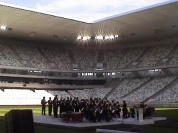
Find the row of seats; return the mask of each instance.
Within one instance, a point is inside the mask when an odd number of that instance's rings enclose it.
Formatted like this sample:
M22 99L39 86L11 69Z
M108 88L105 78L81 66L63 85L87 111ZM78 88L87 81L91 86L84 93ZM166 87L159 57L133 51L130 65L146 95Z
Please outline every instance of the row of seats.
M132 78L130 79L124 79L121 83L116 89L108 98L108 100L121 99L121 97L122 97L129 93L138 87L143 84L150 79L148 78Z
M31 46L21 42L14 42L4 41L0 40L0 65L11 66L43 68L54 68L62 70L72 70L72 64L75 63L79 64L79 68L82 70L92 70L94 64L96 64L98 60L100 51L97 49L81 48L77 47L71 50L66 49L64 48L40 47ZM138 67L148 67L156 65L160 60L165 58L169 58L168 63L171 64L178 64L178 47L176 47L178 43L177 39L166 39L168 40L145 43L143 47L133 47L124 49L119 47L115 48L105 49L103 53L103 63L106 64L106 68L110 70L115 69L128 67L132 62L138 62Z
M65 90L57 91L48 91L48 92L44 90L35 90L35 91L23 89L8 89L0 90L0 105L39 105L42 98L44 96L45 96L47 101L50 96L53 100L54 95L58 95L59 98L75 97L79 97L79 99L86 99L93 98L97 97L102 99L103 98L109 93L111 93L108 98L108 100L116 100L121 101L125 100L129 103L138 103L148 98L149 98L158 92L160 94L153 99L150 100L154 103L173 103L178 102L178 83L172 84L165 91L161 92L163 88L164 88L174 81L178 77L174 76L168 76L166 77L162 77L148 78L144 78L126 79L122 80L118 87L117 87L113 92L111 88L97 88L91 89L75 90L71 90L63 91Z
M51 93L53 95L58 95L59 98L63 98L72 97L67 91L49 91L49 93Z
M49 68L48 61L39 53L38 49L34 47L31 47L24 45L17 44L12 46L14 50L19 56L19 58L23 60L26 63L23 65L26 65L30 67L43 68Z
M124 79L115 90L111 93L107 99L111 101L112 100L116 100L116 99L120 101L126 100L129 103L138 103L148 98L161 90L172 82L178 77L175 76L167 76L167 77L145 78L138 78ZM81 99L86 99L98 97L99 98L103 98L113 89L109 88L95 88L93 89L74 90L62 91L49 91L53 93L51 94L57 95L60 97L66 98L67 97L78 97ZM161 102L162 100L164 101L168 100L169 102L173 102L178 101L177 98L178 93L177 89L178 85L177 83L176 85L171 87L163 93L162 93L153 101Z
M45 96L47 100L50 97L55 97L52 94L47 92L48 91L42 90L37 90L34 92L30 90L20 89L6 89L3 91L0 90L0 105L37 105L41 104L41 100L43 96Z
M151 102L162 103L160 102L165 103L178 103L178 83L176 83L176 84L172 86L167 90L158 96L154 99L153 98Z
M157 62L162 58L166 58L167 56L170 52L175 46L174 44L168 44L170 45L165 45L159 46L149 47L143 56L140 61L139 67L150 67L156 65Z
M75 49L73 50L75 61L76 59L76 63L80 65L81 68L79 69L84 70L91 70L93 68L93 64L96 63L97 63L98 55L98 51L94 49L84 49L86 50L80 49Z
M63 70L71 70L71 64L70 66L71 60L68 55L68 51L67 50L59 49L54 49L42 48L40 49L46 58L48 58L48 60L56 65L58 69Z
M68 91L71 95L75 97L79 97L81 99L86 99L99 97L97 98L104 98L111 90L111 88L93 88L95 89L90 89L76 90L70 90Z
M138 102L139 104L139 102L144 100L155 94L157 92L164 88L164 87L170 83L175 79L176 79L176 76L171 76L167 77L158 77L153 79L149 82L138 89L131 94L123 98L122 99L122 100L126 100L131 103L136 102Z
M104 98L106 95L107 94L111 91L111 88L95 88L93 89L88 89L76 90L60 91L49 91L50 93L54 95L58 95L59 98L63 97L61 98L74 97L78 97L80 99L86 99L98 97L99 98Z

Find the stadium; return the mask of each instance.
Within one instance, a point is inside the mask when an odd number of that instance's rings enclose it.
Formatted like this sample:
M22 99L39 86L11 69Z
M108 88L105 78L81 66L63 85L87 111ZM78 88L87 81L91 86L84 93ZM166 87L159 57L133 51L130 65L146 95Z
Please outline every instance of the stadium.
M0 31L0 133L6 133L5 119L5 115L9 110L16 109L33 109L33 116L41 116L41 99L45 96L47 101L49 97L54 98L56 94L59 99L63 98L96 99L94 98L111 101L119 101L122 106L122 101L126 101L128 106L131 107L144 103L156 109L154 116L159 117L167 117L166 121L158 123L146 125L136 125L146 133L153 133L157 132L168 133L176 133L178 130L178 75L178 27L178 0L173 0L167 2L102 19L91 23L66 18L55 15L28 9L8 4L0 3L0 18L1 22ZM80 128L34 123L35 133L55 133L59 132L66 133L95 133L98 126L93 126L85 128ZM100 127L103 128L125 131L136 126L131 124L116 124L109 126L108 123Z

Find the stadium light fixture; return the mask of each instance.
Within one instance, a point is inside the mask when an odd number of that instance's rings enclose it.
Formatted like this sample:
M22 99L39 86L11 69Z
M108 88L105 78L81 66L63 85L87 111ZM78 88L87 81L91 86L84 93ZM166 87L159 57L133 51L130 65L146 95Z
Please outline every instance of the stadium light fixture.
M114 35L115 38L118 38L120 36L118 35Z
M78 35L77 40L84 40L82 41L91 40L111 40L119 37L119 35L107 35L105 36L100 35L96 36L79 36Z
M84 36L83 39L85 41L91 39L91 37L89 36Z
M116 73L114 72L112 72L112 76L116 75Z
M114 39L114 35L110 35L109 38L110 39Z
M103 40L103 36L101 35L97 36L94 38L98 40Z
M108 38L109 40L109 36L105 36L106 41Z
M32 72L37 73L41 73L42 71L35 70Z
M155 69L155 72L160 72L162 70L160 69Z
M81 40L82 38L82 36L78 36L77 39L77 40Z
M7 28L7 26L5 25L1 25L0 28L2 30L6 30Z

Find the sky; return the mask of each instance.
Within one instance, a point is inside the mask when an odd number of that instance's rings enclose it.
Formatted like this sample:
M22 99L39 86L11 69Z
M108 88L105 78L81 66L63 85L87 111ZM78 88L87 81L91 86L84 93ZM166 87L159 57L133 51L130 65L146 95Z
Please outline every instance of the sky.
M31 8L37 10L41 12L44 12L52 14L57 14L57 16L59 16L76 20L78 20L86 22L92 22L108 17L128 12L138 9L157 4L170 1L171 0L0 0L0 2L4 2L10 4Z

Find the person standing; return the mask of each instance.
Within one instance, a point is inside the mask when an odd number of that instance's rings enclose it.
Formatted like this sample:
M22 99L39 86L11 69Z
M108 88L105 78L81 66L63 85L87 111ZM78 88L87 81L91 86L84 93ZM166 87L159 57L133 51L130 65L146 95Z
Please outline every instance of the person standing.
M57 118L58 116L58 100L57 95L56 95L53 100L53 110L54 118Z
M122 105L123 109L122 107L123 114L123 118L127 118L127 112L128 114L127 105L126 101L123 101L123 107Z
M52 114L52 108L53 100L52 102L51 97L49 97L48 104L48 115L51 116Z
M47 103L45 99L45 97L43 97L42 101L41 99L42 111L42 115L46 115L46 112L45 114L46 110L46 103Z

